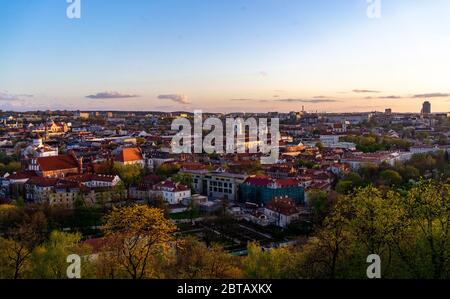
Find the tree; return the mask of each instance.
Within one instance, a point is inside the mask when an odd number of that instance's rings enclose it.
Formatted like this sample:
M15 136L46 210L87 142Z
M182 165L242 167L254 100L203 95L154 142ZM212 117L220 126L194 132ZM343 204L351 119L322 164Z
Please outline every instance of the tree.
M400 205L399 194L389 190L385 195L378 189L372 186L368 186L357 190L354 195L350 196L345 199L349 201L351 206L350 231L355 241L353 245L354 254L361 260L371 254L376 254L382 257L383 269L385 276L390 275L392 258L393 252L392 243L396 236L401 231L403 226L402 222L403 218L402 209ZM362 264L358 269L360 274L364 272Z
M74 254L81 256L87 255L91 252L88 246L80 244L81 238L81 234L73 234L55 231L50 234L49 239L41 246L38 247L34 250L31 258L33 267L32 277L42 279L63 279L67 278L66 270L68 265L66 260L69 255ZM89 278L89 271L86 270L90 267L87 262L82 263L81 273L83 278Z
M44 240L47 223L45 216L42 212L37 212L29 214L26 213L22 214L22 222L16 226L8 229L5 235L5 238L0 238L0 268L3 268L2 277L15 279L24 278L30 270L30 256L35 247L39 245Z
M169 206L168 204L162 195L155 195L153 199L150 199L149 204L150 204L154 207L163 211L164 216L167 218L169 215Z
M200 211L198 204L196 200L192 198L189 203L188 210L189 218L193 223L194 218L198 216Z
M21 168L22 167L20 162L16 162L15 161L8 163L8 165L6 167L6 172L10 173L14 173L20 170Z
M156 168L155 173L159 176L165 179L166 179L178 173L180 169L180 166L176 164L163 164Z
M450 185L430 180L418 182L418 185L411 189L404 198L402 202L404 209L404 217L403 221L405 228L404 233L398 235L394 243L401 259L409 268L416 278L432 278L436 279L449 278L450 260Z
M177 228L171 221L165 218L162 210L142 205L136 205L120 208L114 208L110 214L105 217L106 222L103 229L106 238L110 240L111 244L109 250L111 258L115 259L118 266L132 279L138 279L156 277L158 273L152 270L151 266L153 259L167 257L170 250L170 246L173 241L173 234Z
M341 194L348 194L352 192L356 187L358 187L362 186L363 182L361 177L356 173L351 173L347 175L347 176L340 180L336 186L336 191Z
M114 173L116 173L121 179L124 184L126 189L127 189L127 198L129 198L129 187L133 184L137 183L142 173L142 168L138 165L135 164L131 165L123 165L119 163L115 163L114 166Z
M413 166L408 165L406 166L405 167L404 174L402 174L403 177L409 181L410 180L418 180L420 177L420 173L418 169Z
M324 148L324 146L321 142L317 142L315 145L318 149L321 153L322 152Z
M348 230L349 222L345 215L345 210L338 209L331 215L324 220L324 227L317 235L317 252L318 254L316 262L322 262L324 267L323 274L325 278L335 279L339 272L339 262L347 257L348 246L351 241L351 235Z
M380 173L380 177L383 181L384 184L388 186L398 186L403 182L403 178L402 177L397 171L391 170L385 170Z
M23 244L11 239L0 238L0 278L7 279L16 279L23 278L29 270L30 265L29 264L30 251Z
M313 215L313 220L314 224L321 225L324 219L327 215L329 213L330 205L327 192L320 190L312 190L307 193L308 200L308 206L312 209Z
M210 247L207 246L193 237L188 237L180 241L176 251L176 255L173 263L170 264L170 269L171 277L179 279L235 279L240 277L241 273L237 260L223 249L220 245L214 244Z
M292 270L293 262L295 258L294 254L287 248L272 249L268 251L263 251L261 247L258 243L249 243L247 248L248 254L244 259L242 263L242 269L244 278L251 279L274 279L291 278L290 275Z
M191 175L182 173L175 174L172 178L173 181L181 184L186 186L191 189L192 189L193 181L193 179Z

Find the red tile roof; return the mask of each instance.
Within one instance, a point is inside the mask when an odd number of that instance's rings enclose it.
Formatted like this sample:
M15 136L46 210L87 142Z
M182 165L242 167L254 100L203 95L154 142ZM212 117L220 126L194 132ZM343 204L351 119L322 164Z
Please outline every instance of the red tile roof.
M21 172L15 173L7 177L7 179L12 180L21 180L28 179L34 177L38 176L37 175L34 171L25 171Z
M288 198L283 198L279 199L277 198L271 202L266 205L267 210L268 209L284 215L290 216L291 215L298 214L299 210L296 206L294 202Z
M121 162L131 162L143 160L143 157L140 150L137 148L124 148L120 153L116 155L115 160Z
M275 181L276 185L277 185L281 187L294 187L299 185L299 182L295 179L279 179Z
M170 192L178 192L187 191L190 189L186 186L178 183L176 183L170 180L166 180L168 181L159 182L161 183L156 184L154 188L157 190L166 190Z
M246 184L259 187L266 187L272 185L282 188L290 187L294 187L299 185L299 181L295 179L275 179L265 176L254 176L246 179L245 184Z
M27 182L28 185L34 185L40 187L54 187L57 183L59 179L53 178L38 177L34 177L30 179Z
M84 183L93 181L108 182L112 183L116 177L115 175L111 175L93 174L85 174L81 175L77 175L71 176L66 177L66 180L79 182Z
M71 155L58 155L60 156L44 157L38 158L36 159L42 171L50 171L65 170L69 169L78 168L79 164L75 157Z
M271 184L272 183L272 179L266 176L253 176L255 177L250 177L246 179L245 184L262 187L263 186L267 186Z

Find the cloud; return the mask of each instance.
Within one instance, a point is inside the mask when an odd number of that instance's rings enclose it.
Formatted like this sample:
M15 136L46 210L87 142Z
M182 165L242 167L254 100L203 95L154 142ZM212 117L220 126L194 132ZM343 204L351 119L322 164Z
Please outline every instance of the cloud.
M338 102L340 101L329 99L330 98L310 99L279 99L273 100L261 99L241 98L237 98L235 99L231 99L231 101L235 101L248 102L252 101L253 102L266 103L271 102L275 102L294 103L296 102L301 103L316 103L314 104L321 103L327 103ZM277 97L279 96L275 96L273 97Z
M184 95L176 94L167 94L165 95L160 95L159 94L158 99L169 100L179 103L184 104L190 104L188 97Z
M371 90L361 89L354 89L353 92L356 93L380 93L380 91Z
M0 91L0 101L7 101L11 102L24 100L24 98L29 98L33 97L33 95L27 94L12 94L7 91Z
M124 94L117 92L101 92L94 95L90 95L86 96L86 98L93 99L117 99L134 98L139 97L138 95L128 94Z
M390 95L392 96L385 96L377 97L380 99L401 99L404 97L400 96Z
M417 94L412 97L417 98L433 98L446 97L450 97L450 94L446 93L428 93L426 94Z
M268 73L264 71L260 71L259 74L259 75L263 77L267 77L268 75Z
M295 102L302 103L316 103L314 104L321 103L327 103L338 102L340 101L329 99L279 99L281 100L276 100L276 102L295 103Z
M274 102L295 103L311 103L315 104L322 103L327 103L340 102L340 101L322 97L319 98L305 99L298 99L290 98L270 100L266 99L261 99L243 98L239 98L231 99L231 101L249 102L270 103L268 102L274 103ZM273 97L277 98L280 96L276 95Z

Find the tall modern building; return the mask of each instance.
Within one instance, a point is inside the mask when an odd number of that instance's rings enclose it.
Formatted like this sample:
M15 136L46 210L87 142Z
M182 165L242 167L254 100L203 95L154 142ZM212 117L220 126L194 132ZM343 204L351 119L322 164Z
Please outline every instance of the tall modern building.
M424 115L432 114L431 113L431 103L427 101L423 103L422 109L421 113Z

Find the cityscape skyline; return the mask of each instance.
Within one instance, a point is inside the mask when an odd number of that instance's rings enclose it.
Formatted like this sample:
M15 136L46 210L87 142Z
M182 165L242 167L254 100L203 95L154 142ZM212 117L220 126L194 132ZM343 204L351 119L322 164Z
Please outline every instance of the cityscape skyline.
M423 101L430 101L434 112L448 112L450 107L450 89L448 82L450 39L445 31L450 25L445 15L450 7L448 1L435 1L432 6L419 1L382 1L381 19L367 17L367 1L356 0L337 3L330 1L282 1L240 1L135 1L133 6L111 1L81 1L81 19L73 20L66 17L67 1L4 1L0 14L0 34L3 46L0 50L0 109L18 111L45 110L78 110L175 111L236 112L300 111L304 105L306 111L333 112L357 112L380 111L390 107L394 112L419 112Z

